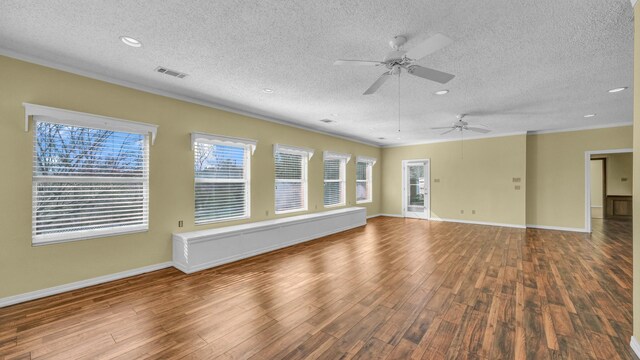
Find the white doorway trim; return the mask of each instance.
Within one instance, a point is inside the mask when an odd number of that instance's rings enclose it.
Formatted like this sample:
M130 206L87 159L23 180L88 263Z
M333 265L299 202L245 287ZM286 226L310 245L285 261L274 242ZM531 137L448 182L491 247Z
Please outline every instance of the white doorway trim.
M402 213L401 211L402 217L406 217L407 209L407 185L407 178L406 169L408 164L415 163L425 163L425 190L427 195L425 201L424 208L425 206L425 215L424 219L431 219L431 210L430 201L431 197L430 178L430 159L411 159L409 160L402 160Z
M585 232L591 233L592 229L591 222L591 189L590 166L591 156L594 155L610 154L623 153L633 153L633 148L624 148L622 149L596 150L590 151L585 151Z

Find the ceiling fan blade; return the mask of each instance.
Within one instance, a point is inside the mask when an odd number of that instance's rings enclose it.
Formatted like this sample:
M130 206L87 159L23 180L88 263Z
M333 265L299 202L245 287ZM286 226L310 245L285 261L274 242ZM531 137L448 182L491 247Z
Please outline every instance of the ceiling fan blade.
M467 127L464 129L468 130L481 133L487 133L491 131L492 130L482 128L472 127Z
M450 129L453 127L449 126L445 126L447 127L432 127L429 129L434 130Z
M365 95L369 95L375 93L384 83L390 76L390 72L385 72L362 94Z
M405 53L406 57L414 60L418 60L452 43L453 40L444 35L438 33L421 43L411 49Z
M350 65L371 66L378 66L383 64L382 62L376 61L355 60L336 60L333 65Z
M449 128L451 129L440 134L443 135L447 134L449 133L455 130L456 130L455 126L454 128Z
M409 74L423 78L443 84L448 82L456 76L451 74L450 74L436 70L424 67L417 65L413 65L408 67Z

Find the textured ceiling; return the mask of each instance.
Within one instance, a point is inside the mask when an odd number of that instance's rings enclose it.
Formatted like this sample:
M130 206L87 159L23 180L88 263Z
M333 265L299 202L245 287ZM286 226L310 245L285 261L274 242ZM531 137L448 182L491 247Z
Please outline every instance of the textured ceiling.
M401 144L460 137L454 133L444 136L428 127L449 125L458 113L469 113L468 121L486 123L493 131L489 135L542 130L576 128L632 122L632 90L609 95L607 89L632 85L633 39L632 9L628 0L455 0L351 1L267 0L255 1L225 0L208 1L0 0L0 48L84 71L254 113L303 126L383 145ZM361 96L383 70L376 67L341 67L331 65L337 58L381 60L390 49L387 42L395 35L407 36L406 50L438 31L455 40L453 44L420 60L419 64L457 75L450 83L442 85L404 74L400 79L400 112L401 130L398 134L398 81L392 78L375 95ZM183 80L153 72L159 65L190 74ZM118 40L121 34L137 38L145 45L140 48L127 47ZM450 89L450 93L441 97L432 94L439 89ZM337 121L331 125L319 121L326 117ZM276 90L270 94L263 93L263 87ZM594 118L583 118L588 113L598 113Z

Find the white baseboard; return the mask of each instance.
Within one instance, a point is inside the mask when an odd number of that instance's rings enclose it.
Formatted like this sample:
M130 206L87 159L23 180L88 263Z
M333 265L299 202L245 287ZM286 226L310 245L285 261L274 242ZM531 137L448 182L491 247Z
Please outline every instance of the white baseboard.
M445 222L450 222L470 224L480 225L497 226L503 227L520 228L525 228L525 225L510 224L490 222L476 221L472 221L456 219L444 218L432 218L426 220ZM404 218L404 216L400 214L388 214L382 213L376 216Z
M503 227L518 228L523 229L527 227L525 225L511 224L502 223L488 222L480 221L462 220L458 219L440 218L432 218L429 220L436 221L451 222L468 224L481 225L494 226Z
M400 214L388 214L383 213L379 214L379 216L390 217L404 218L404 216Z
M373 215L368 215L366 218L368 219L378 217L383 215L381 214L375 214Z
M636 336L631 336L630 345L632 349L636 356L640 358L640 344L635 337Z
M532 228L548 230L567 231L571 232L575 232L588 233L589 231L583 228L560 227L556 226L551 226L539 225L529 224L528 223L527 228Z
M106 275L84 280L26 293L2 298L0 298L0 308L20 303L45 297L57 294L74 290L104 283L129 277L166 268L173 266L173 262L165 262L163 263L157 264L129 270L113 274Z

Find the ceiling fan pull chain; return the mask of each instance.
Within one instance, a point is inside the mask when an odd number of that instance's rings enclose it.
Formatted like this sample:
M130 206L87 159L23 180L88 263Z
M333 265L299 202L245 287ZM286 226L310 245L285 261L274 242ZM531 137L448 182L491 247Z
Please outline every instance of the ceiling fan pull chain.
M398 134L401 130L400 121L400 73L398 73L398 130Z
M460 134L461 132L461 159L464 160L464 133L461 129Z

